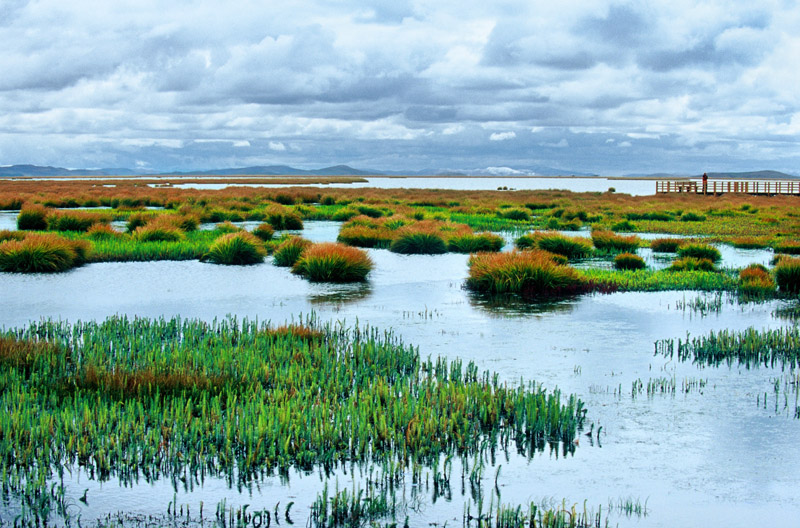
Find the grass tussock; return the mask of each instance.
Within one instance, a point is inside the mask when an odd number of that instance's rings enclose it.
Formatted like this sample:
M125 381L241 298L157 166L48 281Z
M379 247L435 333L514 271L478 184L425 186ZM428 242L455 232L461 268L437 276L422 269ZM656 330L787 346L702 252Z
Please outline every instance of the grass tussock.
M739 289L741 293L751 296L762 297L772 295L776 287L776 283L765 266L758 264L751 264L739 272Z
M674 238L657 238L650 241L650 248L655 253L675 253L684 242L682 239Z
M712 272L717 270L713 261L707 258L685 257L675 259L667 270L675 272L696 271L701 271Z
M253 230L252 234L257 237L263 241L268 241L272 239L274 235L274 230L272 226L268 223L262 223Z
M273 206L267 210L266 221L276 230L303 230L303 222L299 215L296 214L289 209L279 206Z
M687 243L679 247L677 253L680 258L686 258L705 259L717 264L721 259L721 252L716 248L707 244L699 243Z
M611 231L601 230L594 230L591 234L592 242L598 250L609 252L635 252L641 244L641 240L637 236L633 235L625 236L616 234Z
M557 262L550 253L540 250L516 251L508 253L480 253L471 256L469 262L469 275L466 286L473 290L493 294L514 293L529 297L551 297L577 293L587 290L589 286L574 269Z
M51 212L47 217L47 230L52 231L63 231L86 232L93 226L97 224L108 224L111 220L111 216L105 213L99 213L80 211L74 211L62 212Z
M426 231L416 231L408 230L398 235L391 243L389 247L390 251L402 254L441 254L446 253L448 249L447 244L442 236L436 232Z
M310 246L303 252L292 267L292 272L301 276L313 282L334 282L338 283L359 282L366 280L367 276L373 268L373 263L364 250L338 243L318 243Z
M565 236L558 233L550 232L535 232L524 235L516 240L516 246L521 249L539 249L563 256L570 260L576 260L587 257L592 253L592 247L588 240L582 238Z
M113 227L108 224L97 223L91 226L87 232L88 237L94 240L107 240L121 237L122 233L116 231Z
M493 233L485 232L483 233L471 234L471 233L455 235L448 240L447 245L449 251L456 253L499 252L505 244L504 239L500 236Z
M179 228L169 225L164 225L160 223L151 224L149 223L140 227L136 228L132 235L135 240L142 242L177 242L185 239L185 234Z
M632 270L643 269L647 266L641 256L630 253L622 253L614 257L614 268L620 270Z
M202 260L216 264L231 265L247 265L261 263L265 259L266 251L263 246L263 242L257 237L250 233L241 231L239 232L225 234L221 236L213 242L207 253L203 256Z
M283 267L292 267L298 260L303 252L312 244L309 240L295 236L287 239L279 244L275 249L273 253L273 261L275 265Z
M791 294L796 294L800 293L800 258L788 257L782 257L777 262L774 268L775 281L780 291Z
M83 240L69 240L54 234L30 234L22 240L10 240L0 243L0 271L22 273L51 273L62 272L85 263L91 249L90 242Z
M39 205L34 205L25 207L21 210L17 217L17 228L20 230L42 231L47 230L47 217L49 213L48 209Z
M13 240L20 241L24 239L27 233L20 231L16 231L8 230L0 230L0 243L9 240Z

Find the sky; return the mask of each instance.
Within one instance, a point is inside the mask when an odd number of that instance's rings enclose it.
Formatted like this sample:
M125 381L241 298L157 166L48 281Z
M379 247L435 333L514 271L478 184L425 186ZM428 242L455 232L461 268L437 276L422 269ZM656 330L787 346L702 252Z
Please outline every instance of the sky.
M773 169L800 175L800 5L794 1L629 2L508 0L366 1L190 1L0 0L0 165L31 164L78 168L124 167L148 171L194 170L279 164L309 169L341 164L372 170L415 171L428 169L499 174L542 172L543 168L606 175Z

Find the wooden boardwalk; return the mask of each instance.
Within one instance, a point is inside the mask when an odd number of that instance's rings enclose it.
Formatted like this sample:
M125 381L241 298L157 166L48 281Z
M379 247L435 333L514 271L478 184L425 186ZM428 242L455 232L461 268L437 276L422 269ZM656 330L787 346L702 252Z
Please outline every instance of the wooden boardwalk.
M800 180L709 180L705 191L701 180L678 179L674 180L656 180L656 194L675 193L686 193L716 195L723 194L775 195L800 195Z

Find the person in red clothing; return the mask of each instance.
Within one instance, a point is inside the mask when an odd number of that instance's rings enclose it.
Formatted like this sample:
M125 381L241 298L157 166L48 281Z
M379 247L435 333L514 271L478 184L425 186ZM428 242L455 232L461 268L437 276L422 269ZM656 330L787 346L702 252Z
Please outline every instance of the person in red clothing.
M708 178L708 177L707 173L704 173L702 177L702 191L705 196L707 194Z

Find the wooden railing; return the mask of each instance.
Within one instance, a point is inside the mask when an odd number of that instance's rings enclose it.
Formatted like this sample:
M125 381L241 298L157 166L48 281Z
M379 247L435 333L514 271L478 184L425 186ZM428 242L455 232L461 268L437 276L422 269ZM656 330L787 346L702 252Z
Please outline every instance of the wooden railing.
M684 179L680 180L656 180L656 193L673 193L724 194L779 195L800 195L800 180L709 180L704 190L702 181Z

